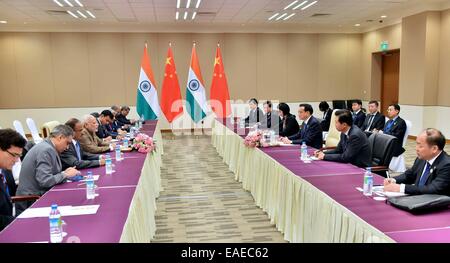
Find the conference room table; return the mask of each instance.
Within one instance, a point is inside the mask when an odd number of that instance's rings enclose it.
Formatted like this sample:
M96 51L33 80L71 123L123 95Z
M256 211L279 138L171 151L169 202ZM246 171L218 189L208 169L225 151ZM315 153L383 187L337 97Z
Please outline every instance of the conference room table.
M238 126L236 122L230 119L215 119L212 130L212 144L234 174L237 181L242 182L243 188L251 193L257 206L261 207L268 215L271 221L284 236L285 240L292 242L450 242L450 209L420 215L397 209L384 201L365 196L356 188L362 188L365 170L352 165L318 160L308 163L300 160L300 146L296 145L256 148L246 147L243 142L249 130ZM374 185L382 185L384 177L374 174ZM308 148L308 153L312 155L315 149Z
M62 242L101 243L134 242L150 242L155 233L156 227L155 222L156 200L162 190L160 172L163 150L162 136L157 121L147 121L143 126L140 132L153 137L156 145L156 150L152 153L140 153L136 151L123 153L123 160L119 161L115 160L115 154L111 153L115 172L111 174L106 174L105 166L81 170L82 174L86 175L87 171L92 171L94 175L100 175L96 183L98 196L91 200L86 199L86 185L79 182L67 182L53 187L31 206L33 208L48 207L55 203L59 206L74 206L99 205L97 213L88 215L64 216L63 220L66 224L63 229L67 233ZM17 218L6 228L0 234L0 242L4 243L27 242L50 242L48 217L38 217L36 218Z

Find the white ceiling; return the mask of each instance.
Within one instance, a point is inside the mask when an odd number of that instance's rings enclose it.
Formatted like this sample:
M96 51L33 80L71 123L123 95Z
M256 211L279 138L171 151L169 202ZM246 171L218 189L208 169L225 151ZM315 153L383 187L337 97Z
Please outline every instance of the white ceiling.
M197 0L192 0L188 21L182 20L187 0L180 0L182 8L179 21L175 21L175 16L177 0L79 0L84 6L83 8L69 7L60 7L51 0L0 0L0 20L6 20L8 24L0 24L0 31L79 31L134 32L363 32L388 25L400 22L402 17L429 10L441 10L450 8L450 0L320 0L314 5L303 11L297 8L296 13L290 20L268 21L269 16L277 12L281 12L292 0L202 0L195 20L190 20ZM63 11L89 10L95 15L97 19L76 19ZM327 16L315 17L311 16L318 13L332 14ZM389 16L380 23L380 15ZM355 27L355 23L360 23L362 27ZM63 0L58 0L66 6ZM73 0L69 0L76 5Z

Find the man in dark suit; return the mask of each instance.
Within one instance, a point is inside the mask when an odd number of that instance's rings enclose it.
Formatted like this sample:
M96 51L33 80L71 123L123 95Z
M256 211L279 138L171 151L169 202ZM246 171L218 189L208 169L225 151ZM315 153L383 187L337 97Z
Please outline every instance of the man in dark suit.
M108 130L106 126L110 125L112 122L114 117L110 110L103 110L99 116L100 117L96 118L97 121L99 125L96 133L98 137L104 140L105 141L111 141L112 138L114 138L110 135Z
M353 113L352 111L353 124L360 128L361 128L363 124L366 117L364 112L361 110L362 106L362 101L360 100L356 100L352 102L352 107Z
M131 120L126 118L130 111L130 108L127 106L122 106L119 114L116 115L116 119L118 122L120 127L122 127L125 129L129 129L129 125L135 125L133 124L137 121L132 119Z
M11 196L15 195L14 191L11 187L12 185L15 189L14 179L13 178L11 183L11 174L7 175L8 174L7 170L11 170L13 166L20 158L22 154L22 148L26 146L26 141L20 134L15 131L11 129L0 129L0 231L4 229L14 218L12 212L12 207Z
M282 138L282 141L287 144L301 144L304 142L309 146L318 149L322 148L323 141L322 130L320 123L313 115L312 117L313 111L313 107L309 104L300 104L299 107L298 114L299 118L303 121L300 131L296 134L291 136Z
M355 125L353 125L353 119L350 111L346 110L335 111L336 119L335 124L337 130L341 132L340 141L336 148L336 149L324 152L320 151L316 151L315 156L322 160L346 163L350 163L356 166L364 168L371 166L371 149L366 135Z
M262 122L264 114L258 106L258 101L254 98L253 98L249 100L249 104L250 110L249 115L244 119L245 121L246 126L251 125Z
M450 158L444 150L446 140L443 134L438 129L429 128L422 132L416 139L416 146L417 158L415 161L413 166L404 173L394 178L385 179L384 184L384 190L391 192L399 192L411 195L428 194L437 194L450 196Z
M321 122L321 126L323 131L329 131L329 128L331 120L333 109L330 108L328 103L326 101L322 101L319 105L319 109L322 113L323 111L323 118Z
M279 115L281 118L281 124L279 128L279 135L283 137L288 137L296 134L299 132L300 128L295 116L294 115L290 113L290 109L289 105L283 102L278 104L278 111Z
M60 154L62 166L63 171L64 170L70 167L74 167L78 169L97 167L105 164L105 161L102 157L101 159L99 154L94 154L83 151L78 141L81 137L82 132L83 128L81 121L75 118L69 120L64 124L70 127L74 130L74 134L72 142L65 151Z
M406 132L407 126L405 121L399 116L400 110L400 106L397 104L393 104L388 107L388 116L389 120L386 123L382 131L379 132L394 136L398 139L394 147L394 152L392 156L397 157L402 154L405 150L403 147L403 140Z
M363 131L369 136L373 130L381 130L384 128L385 122L385 116L381 114L378 110L379 105L378 101L374 100L373 100L369 102L368 107L369 112L366 117L361 129Z
M266 117L262 119L262 125L261 123L262 128L266 128L269 129L274 130L277 135L279 131L279 126L281 122L281 118L279 116L277 112L272 110L272 105L271 101L266 101L263 106L264 108L265 116Z

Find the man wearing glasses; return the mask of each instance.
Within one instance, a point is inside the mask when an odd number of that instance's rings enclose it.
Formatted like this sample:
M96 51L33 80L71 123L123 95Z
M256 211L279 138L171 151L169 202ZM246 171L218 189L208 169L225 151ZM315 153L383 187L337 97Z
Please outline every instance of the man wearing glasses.
M22 150L25 146L27 141L18 133L11 129L0 129L0 231L4 229L14 218L12 215L11 190L11 186L14 186L14 182L13 178L9 177L7 181L7 174L11 173L6 170L11 170L15 163L19 160L22 155Z

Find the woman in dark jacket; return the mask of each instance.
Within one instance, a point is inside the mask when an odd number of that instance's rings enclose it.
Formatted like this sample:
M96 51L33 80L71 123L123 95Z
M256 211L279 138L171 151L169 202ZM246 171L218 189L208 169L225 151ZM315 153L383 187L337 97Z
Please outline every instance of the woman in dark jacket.
M299 125L294 115L290 114L290 108L287 104L282 102L282 103L278 104L279 115L281 118L281 124L279 130L280 130L279 135L281 137L286 137L297 134L299 131Z

